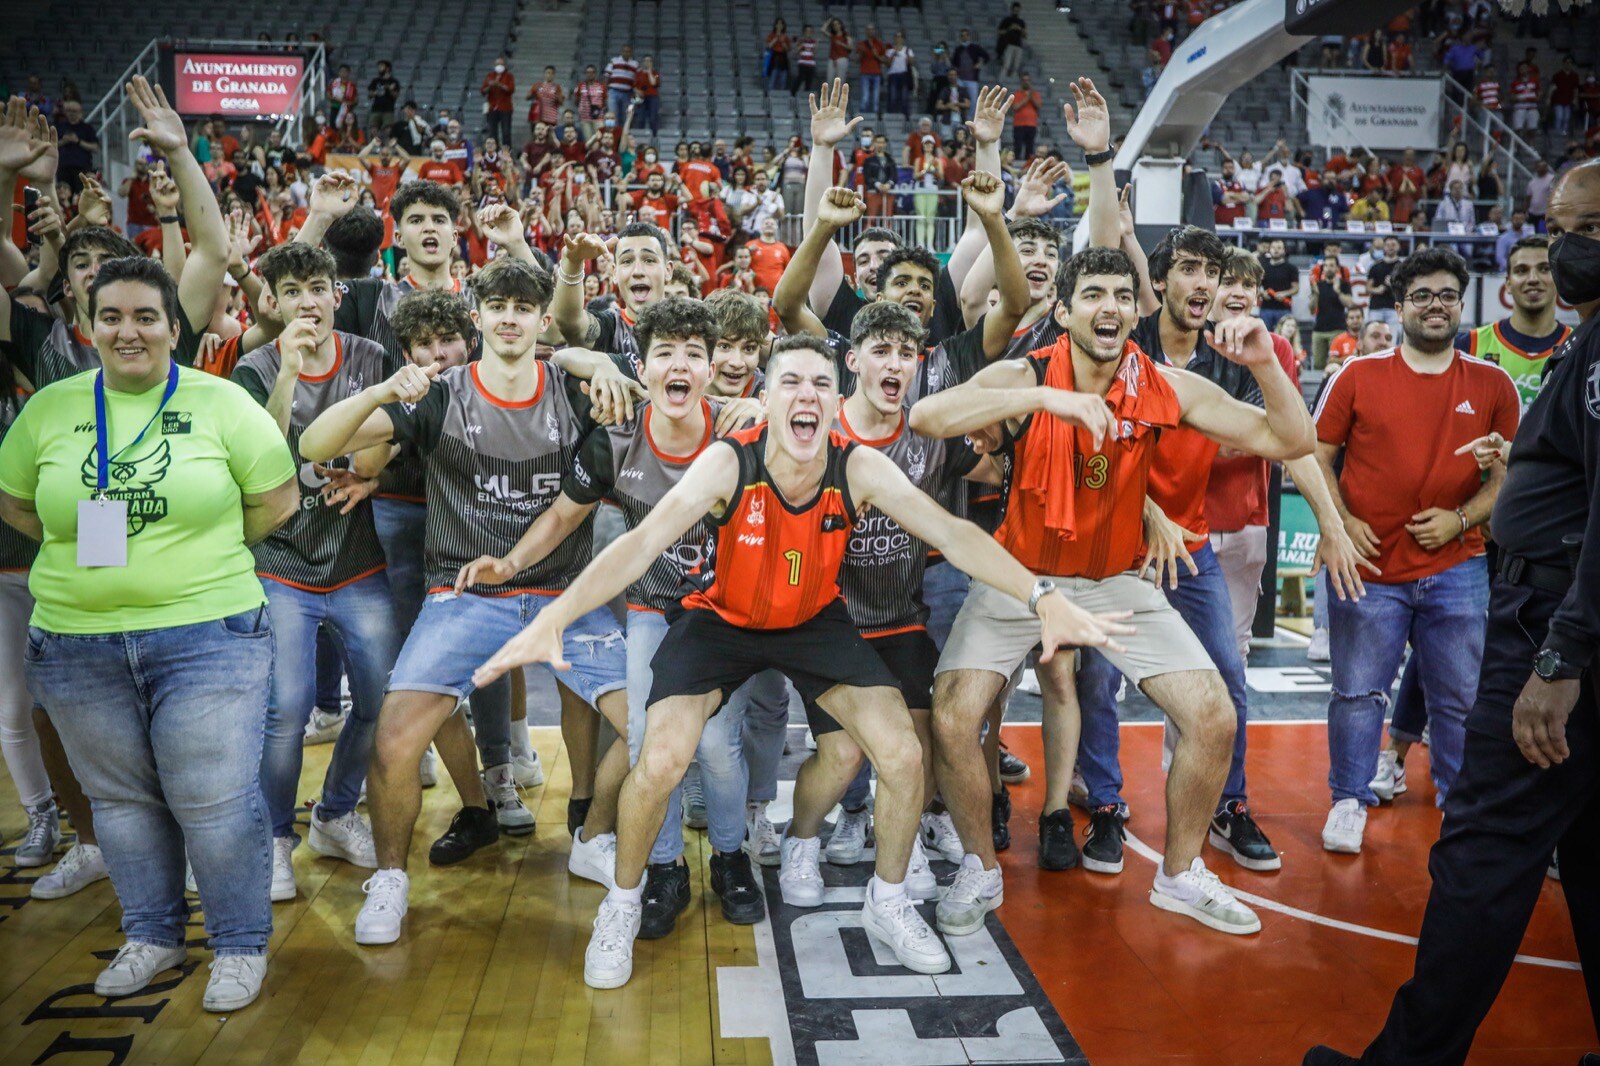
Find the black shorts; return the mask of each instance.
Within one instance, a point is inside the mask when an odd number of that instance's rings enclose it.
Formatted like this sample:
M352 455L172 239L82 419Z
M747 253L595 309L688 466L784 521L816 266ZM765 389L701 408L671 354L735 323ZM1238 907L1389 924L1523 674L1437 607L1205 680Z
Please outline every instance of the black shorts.
M706 694L721 689L724 701L749 678L769 668L784 673L809 705L838 684L860 687L898 687L897 679L852 622L843 600L835 600L807 622L786 629L750 629L732 625L710 609L689 609L670 616L670 626L652 661L653 680L648 705L673 696Z
M879 656L896 680L895 684L910 709L929 710L932 702L931 695L939 654L937 646L924 628L917 628L866 638L867 642ZM840 725L812 700L804 700L805 708L813 735L819 735L841 729Z

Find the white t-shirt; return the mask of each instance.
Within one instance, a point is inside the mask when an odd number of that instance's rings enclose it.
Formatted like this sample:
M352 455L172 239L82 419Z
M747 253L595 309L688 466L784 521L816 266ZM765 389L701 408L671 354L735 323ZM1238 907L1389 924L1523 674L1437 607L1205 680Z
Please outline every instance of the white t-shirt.
M1254 193L1259 189L1262 179L1262 168L1258 164L1247 168L1236 165L1235 177L1246 192Z
M914 55L913 51L908 46L896 49L892 49L889 54L890 62L887 70L887 74L902 74L907 71L909 62Z

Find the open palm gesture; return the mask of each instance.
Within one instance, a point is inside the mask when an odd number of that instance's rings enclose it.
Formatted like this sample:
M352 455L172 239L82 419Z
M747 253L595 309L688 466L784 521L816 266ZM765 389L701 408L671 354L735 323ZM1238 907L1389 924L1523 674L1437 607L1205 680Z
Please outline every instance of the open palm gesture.
M128 84L126 90L129 100L139 113L143 125L131 132L130 139L142 141L154 150L165 155L184 149L187 143L185 129L181 118L168 102L161 85L152 86L143 76L135 76Z

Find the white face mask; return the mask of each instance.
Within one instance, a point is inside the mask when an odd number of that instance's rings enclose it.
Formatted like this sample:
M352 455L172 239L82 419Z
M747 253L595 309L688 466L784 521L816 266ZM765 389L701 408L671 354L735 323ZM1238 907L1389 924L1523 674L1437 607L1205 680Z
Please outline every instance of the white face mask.
M506 68L504 64L498 63L494 65L494 71L497 73L503 73Z

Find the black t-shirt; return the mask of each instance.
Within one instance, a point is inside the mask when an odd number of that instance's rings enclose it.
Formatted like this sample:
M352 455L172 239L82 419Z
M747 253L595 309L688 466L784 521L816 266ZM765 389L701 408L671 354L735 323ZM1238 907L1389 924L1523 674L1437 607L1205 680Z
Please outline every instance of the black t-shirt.
M928 342L932 345L965 329L958 291L948 269L941 267L936 281L934 314L929 324ZM848 338L855 314L869 302L856 291L847 278L842 279L822 323L827 330Z
M1262 285L1263 295L1260 302L1263 308L1275 310L1289 310L1293 298L1273 298L1265 295L1266 289L1281 293L1297 283L1299 278L1299 270L1287 260L1277 263L1268 261L1264 263L1264 275Z
M1398 260L1384 259L1373 264L1367 275L1370 310L1393 310L1397 306L1394 296L1388 285L1388 279L1398 264ZM1375 291L1374 286L1382 286L1382 291Z
M257 176L253 171L247 169L239 171L232 184L232 190L247 204L257 204L257 193L264 183L263 179Z
M1342 293L1348 293L1348 284L1340 284L1341 278L1336 277L1334 281L1323 279L1316 284L1318 299L1313 328L1314 332L1340 332L1345 328L1346 309L1340 298Z
M388 77L378 77L371 80L368 91L372 111L392 114L395 111L401 85L393 76Z
M1022 44L1026 22L1021 17L1014 15L1008 15L999 22L998 42L1001 48L1009 46Z

